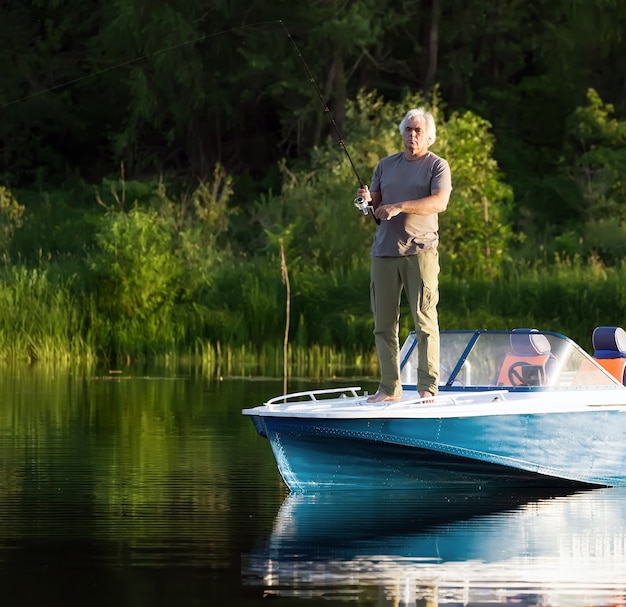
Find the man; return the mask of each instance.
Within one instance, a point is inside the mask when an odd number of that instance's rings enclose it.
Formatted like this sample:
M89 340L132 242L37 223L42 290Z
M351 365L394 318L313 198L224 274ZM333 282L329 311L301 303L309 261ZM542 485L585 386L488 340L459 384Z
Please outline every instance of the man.
M421 108L408 110L399 127L405 151L381 159L374 171L370 189L366 186L358 189L357 195L372 203L375 215L380 221L376 231L371 251L371 302L374 319L374 334L381 375L378 391L368 398L368 402L385 402L399 400L402 391L399 364L399 321L401 293L404 288L413 317L418 345L418 358L417 389L421 398L430 398L437 394L439 379L439 330L437 313L439 264L438 255L438 214L446 210L452 188L448 162L429 151L436 138L436 129L433 115Z

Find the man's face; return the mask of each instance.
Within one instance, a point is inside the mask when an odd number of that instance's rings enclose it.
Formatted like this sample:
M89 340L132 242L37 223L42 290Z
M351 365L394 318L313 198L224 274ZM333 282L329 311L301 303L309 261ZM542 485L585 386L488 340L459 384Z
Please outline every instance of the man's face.
M427 152L430 143L426 128L425 119L411 117L406 123L403 134L403 139L406 153L410 156L415 157L421 156Z

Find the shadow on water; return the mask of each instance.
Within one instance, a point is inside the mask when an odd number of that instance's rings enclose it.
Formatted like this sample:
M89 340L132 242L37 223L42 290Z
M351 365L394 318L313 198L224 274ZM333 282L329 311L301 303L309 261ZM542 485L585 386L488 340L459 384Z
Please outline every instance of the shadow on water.
M613 606L626 604L626 489L600 489L568 493L553 491L488 492L473 490L434 489L422 492L329 492L322 494L289 494L278 512L271 535L243 559L242 578L245 584L262 588L266 596L349 601L372 606L488 605L501 604L530 605L576 605Z

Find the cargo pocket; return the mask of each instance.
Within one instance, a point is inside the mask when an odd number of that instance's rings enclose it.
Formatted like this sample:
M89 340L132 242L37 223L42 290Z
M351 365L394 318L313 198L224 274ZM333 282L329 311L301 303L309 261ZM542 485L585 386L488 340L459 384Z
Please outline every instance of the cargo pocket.
M422 278L421 292L419 294L420 299L419 306L420 311L425 313L436 307L439 301L438 277L440 269L437 252L430 252L417 255L421 278Z

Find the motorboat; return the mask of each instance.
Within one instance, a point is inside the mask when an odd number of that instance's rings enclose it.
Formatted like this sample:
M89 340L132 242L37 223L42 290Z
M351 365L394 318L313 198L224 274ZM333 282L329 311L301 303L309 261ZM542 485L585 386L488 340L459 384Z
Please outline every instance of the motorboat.
M440 335L440 383L437 396L421 399L416 389L418 351L415 333L409 334L400 351L402 395L398 401L372 403L360 386L306 390L277 396L256 407L243 409L242 413L250 417L258 433L269 441L282 479L292 492L338 490L425 489L433 487L526 487L626 486L626 333L621 327L597 327L592 334L593 355L562 333L533 329L495 330L441 330Z

